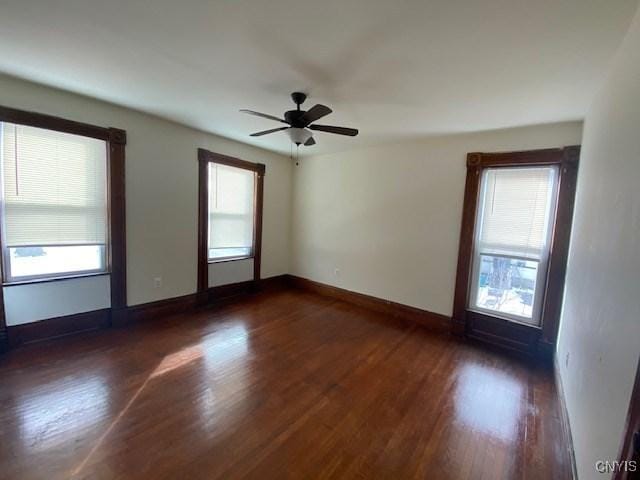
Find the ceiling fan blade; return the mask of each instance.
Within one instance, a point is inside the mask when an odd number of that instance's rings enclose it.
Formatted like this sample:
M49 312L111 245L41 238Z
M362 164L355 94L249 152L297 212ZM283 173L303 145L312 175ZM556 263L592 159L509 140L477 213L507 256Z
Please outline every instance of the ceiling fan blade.
M317 104L307 111L301 116L301 120L305 126L333 112L329 107L319 104Z
M277 121L283 123L288 123L283 119L270 115L254 111L245 109L241 109L240 112L245 113L252 115Z
M324 132L337 134L351 136L355 136L359 133L357 129L342 127L323 125L309 125L308 128L312 130L322 131Z
M313 137L311 137L303 144L306 146L311 146L316 144L316 143Z
M280 131L287 129L291 127L282 127L278 128L262 131L251 134L250 136L255 137L264 135Z

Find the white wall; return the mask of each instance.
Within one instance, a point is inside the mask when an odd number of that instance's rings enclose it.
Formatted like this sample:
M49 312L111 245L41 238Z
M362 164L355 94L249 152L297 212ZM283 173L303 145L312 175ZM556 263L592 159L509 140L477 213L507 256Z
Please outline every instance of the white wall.
M581 143L581 122L572 122L487 132L436 137L380 146L373 148L301 159L299 167L294 167L293 232L292 273L298 276L451 316L466 171L466 153L474 151L506 151L563 146Z
M35 284L15 285L3 288L6 320L8 326L13 326L45 319L85 312L102 309L110 308L110 276L106 275Z
M594 470L596 460L616 460L622 436L640 349L640 10L613 62L604 86L593 103L586 118L579 172L575 214L557 356L572 432L579 478L583 480L607 478Z
M252 259L239 260L211 263L208 266L208 286L213 287L222 285L242 282L252 280L253 276L254 260Z
M197 210L198 206L197 151L199 147L266 165L264 203L262 258L262 274L263 278L287 273L289 268L290 208L292 163L287 157L216 136L128 109L6 76L0 76L0 105L55 115L83 122L126 129L128 138L126 150L127 242L127 284L128 304L133 305L195 292L197 283ZM162 277L162 287L154 288L154 277Z

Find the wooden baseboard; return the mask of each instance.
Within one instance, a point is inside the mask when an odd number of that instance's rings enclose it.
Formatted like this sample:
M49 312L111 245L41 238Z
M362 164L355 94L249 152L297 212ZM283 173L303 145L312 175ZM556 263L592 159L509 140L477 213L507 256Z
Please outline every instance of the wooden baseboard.
M119 308L111 308L111 322L110 327L117 327L121 326L126 325L127 321L128 307L123 307Z
M179 313L193 310L198 304L197 300L198 296L197 292L177 297L169 298L128 307L122 323L116 326L125 326L134 323L152 320L157 318Z
M189 294L182 296L132 306L116 310L107 309L40 321L8 328L9 347L14 347L25 344L92 330L112 327L120 327L143 321L148 321L174 314L190 311L201 306L253 292L294 287L303 289L361 306L395 318L399 318L413 322L439 332L449 332L451 328L451 319L447 316L367 295L354 292L290 275L281 275L256 282L252 281L242 282L209 288L206 292Z
M198 307L252 292L282 288L289 284L287 276L281 275L256 282L252 281L242 282L210 288L201 294L197 293L116 309L106 309L38 321L21 325L8 327L4 336L0 333L0 352L6 343L6 349L16 347L21 345L73 334L112 327L121 327L143 321L148 321L174 314L190 311Z
M449 332L451 328L451 319L447 316L367 295L358 293L291 275L281 275L256 282L252 281L242 282L209 288L206 292L189 294L182 296L132 306L114 311L108 309L35 322L8 328L9 346L14 347L24 344L77 333L110 327L120 327L139 322L153 320L158 318L189 311L204 305L258 291L295 287L337 299L397 318L410 321L440 332Z
M259 282L249 281L240 282L207 288L207 303L213 303L220 300L238 296L248 293L257 292L259 289Z
M392 317L406 320L439 332L451 332L451 318L445 315L424 310L387 300L325 284L300 277L288 275L288 283L294 287L302 289L357 305Z
M464 337L466 334L466 322L455 318L452 318L452 324L451 322L452 327L451 330L452 334L458 337Z
M0 353L4 353L5 352L9 349L8 332L7 327L4 327L0 328Z
M286 289L291 287L291 275L287 274L280 275L271 277L265 279L261 279L258 285L258 289L261 291L269 291Z
M542 330L532 326L516 323L497 317L473 311L465 311L465 318L452 321L452 332L456 335L491 347L492 349L513 355L519 358L534 362L539 365L552 370L555 345L546 341L542 337Z
M257 281L246 281L207 288L206 292L201 292L128 307L126 318L126 324L151 320L156 318L192 310L195 308L230 299L238 296L281 287L287 284L287 280L284 275Z
M577 480L577 469L572 437L566 401L565 393L556 356L554 355L553 366L556 388L556 393L559 399L560 405L560 413L562 429L564 437L564 443L567 447L568 453L570 459L573 479Z
M110 324L110 309L98 310L33 322L25 324L12 326L7 326L7 331L9 347L15 347L20 345L68 335L77 333L107 328Z
M552 343L540 339L537 344L536 358L540 362L546 364L551 368L555 368L555 351L556 345Z

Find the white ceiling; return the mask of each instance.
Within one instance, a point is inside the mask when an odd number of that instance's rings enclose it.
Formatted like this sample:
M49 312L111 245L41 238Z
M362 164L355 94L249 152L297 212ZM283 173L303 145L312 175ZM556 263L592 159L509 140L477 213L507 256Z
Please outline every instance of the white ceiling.
M335 111L319 123L360 128L361 134L355 138L316 133L317 146L305 148L306 154L338 151L382 141L434 134L482 130L582 118L615 50L631 20L638 0L244 0L0 0L0 71L166 117L188 125L287 154L291 145L283 132L259 138L248 137L251 132L278 127L277 123L238 113L238 109L247 108L278 115L293 107L288 94L297 89L311 94L307 104L324 103Z

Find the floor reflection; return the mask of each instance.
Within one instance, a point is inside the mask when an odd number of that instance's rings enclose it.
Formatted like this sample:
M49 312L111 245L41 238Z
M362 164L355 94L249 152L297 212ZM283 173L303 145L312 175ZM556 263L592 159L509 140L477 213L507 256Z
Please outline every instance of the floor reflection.
M21 435L24 447L33 452L40 452L54 448L68 441L68 434L71 433L76 436L100 423L108 413L108 389L105 379L100 375L66 377L39 387L28 394L17 398L16 402L19 406L20 426Z
M455 420L462 423L466 427L482 433L502 442L510 442L516 439L518 432L518 424L521 419L523 398L523 386L520 382L501 371L475 364L468 364L463 366L458 376L455 394Z
M116 330L61 340L54 349L44 344L17 349L0 362L0 450L1 478L23 479L166 478L222 478L297 477L472 479L477 478L570 478L570 459L565 449L553 376L501 355L494 355L446 336L425 334L415 329L385 322L378 315L354 306L329 304L323 297L289 291L269 293L264 302L253 296L240 303L185 315L178 321L142 322L129 330Z
M245 324L238 322L225 327L204 337L200 345L203 349L205 364L211 372L226 366L230 363L238 360L242 363L246 361L246 358L249 353L248 332Z
M188 347L169 355L165 356L156 369L151 373L150 378L153 378L164 374L189 364L203 356L203 349L199 344L194 346Z
M215 381L214 388L207 386L205 392L198 395L201 415L203 422L202 428L206 430L219 425L220 415L227 416L230 412L227 403L229 395L240 392L244 400L244 376L246 358L248 353L248 334L244 324L234 324L205 337L201 343L187 347L165 356L135 392L113 420L97 441L84 459L73 471L73 475L78 475L90 461L93 456L113 430L126 415L151 383L161 381L160 377L164 375L184 367L191 366L198 360L204 359L204 374L205 386L211 379ZM225 401L225 408L222 412L216 407L220 400ZM216 377L216 372L220 373L224 369L226 373L222 379ZM230 362L236 362L235 366L229 366ZM238 405L238 401L234 401L232 405Z
M203 373L203 383L206 387L199 397L199 411L201 419L201 427L203 431L211 433L220 431L231 425L245 412L245 408L249 385L250 365L251 354L249 346L249 335L245 324L239 322L225 327L205 337L202 344L205 369Z
M82 462L80 462L72 472L72 476L79 475L94 455L97 450L102 446L105 440L133 406L152 380L172 371L190 364L196 360L202 357L203 349L199 344L194 346L187 347L164 357L162 360L135 392L126 404L115 417L107 428L98 439Z

